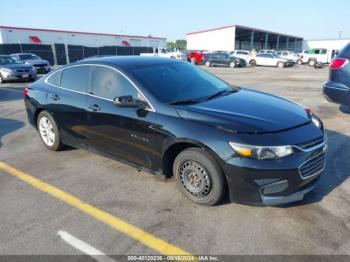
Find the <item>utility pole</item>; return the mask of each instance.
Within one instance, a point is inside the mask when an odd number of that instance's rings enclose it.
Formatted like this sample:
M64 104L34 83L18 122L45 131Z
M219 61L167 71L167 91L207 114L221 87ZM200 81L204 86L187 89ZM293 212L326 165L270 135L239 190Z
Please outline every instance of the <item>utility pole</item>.
M344 31L340 30L338 36L339 39L343 38L342 37L342 32Z

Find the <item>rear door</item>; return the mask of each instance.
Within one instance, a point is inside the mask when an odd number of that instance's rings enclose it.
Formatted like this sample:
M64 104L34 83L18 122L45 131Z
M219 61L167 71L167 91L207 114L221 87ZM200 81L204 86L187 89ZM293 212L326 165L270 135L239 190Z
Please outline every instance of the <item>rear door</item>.
M124 75L112 68L103 66L95 65L91 73L91 89L88 104L89 139L91 142L91 149L95 151L127 161L150 169L155 160L160 158L160 153L152 148L155 148L153 124L157 115L150 107L143 109L132 107L124 107L116 106L112 100L116 97L130 95L134 98L145 99L142 95L128 79Z
M86 112L88 95L87 95L89 83L90 66L86 65L79 65L66 68L53 73L45 82L51 86L47 94L47 107L49 111L53 116L58 125L63 142L70 145L78 147L86 147L87 141L85 133L87 122L87 116Z

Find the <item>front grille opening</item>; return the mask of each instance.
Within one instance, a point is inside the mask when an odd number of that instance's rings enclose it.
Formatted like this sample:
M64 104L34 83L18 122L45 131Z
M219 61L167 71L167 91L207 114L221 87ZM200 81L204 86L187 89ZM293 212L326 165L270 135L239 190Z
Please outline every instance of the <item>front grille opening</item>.
M323 152L318 155L310 159L303 164L299 169L301 177L306 178L319 174L324 168L325 166L326 156L324 152Z

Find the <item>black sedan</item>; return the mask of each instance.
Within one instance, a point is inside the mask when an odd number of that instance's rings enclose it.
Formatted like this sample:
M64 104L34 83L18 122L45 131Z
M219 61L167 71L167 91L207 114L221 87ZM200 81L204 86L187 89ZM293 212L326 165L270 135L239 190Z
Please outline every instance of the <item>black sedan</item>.
M214 66L217 65L224 66L228 66L232 68L239 67L244 67L247 65L245 60L230 55L226 53L221 52L217 52L215 53L210 53L204 56L201 62L201 64L203 64L208 67Z
M328 101L347 106L350 106L350 66L349 62L350 58L350 44L348 44L337 56L330 64L330 69L329 80L324 83L323 90L324 95Z
M130 164L162 176L174 176L178 188L186 196L197 203L205 205L213 205L219 202L228 190L231 200L244 203L274 205L302 200L305 194L315 188L325 165L326 137L323 125L319 118L304 108L294 103L275 96L245 88L235 87L189 63L164 58L146 57L104 57L73 63L53 72L37 81L25 90L25 103L29 121L36 127L45 146L52 150L61 150L66 145L89 150Z

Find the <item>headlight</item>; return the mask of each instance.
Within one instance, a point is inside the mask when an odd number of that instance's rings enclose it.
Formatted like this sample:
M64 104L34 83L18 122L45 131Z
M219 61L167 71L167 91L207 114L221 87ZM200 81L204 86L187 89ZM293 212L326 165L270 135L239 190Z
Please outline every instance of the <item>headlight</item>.
M311 119L314 125L319 128L321 129L322 128L322 124L320 120L316 117L313 115L311 115Z
M10 69L6 68L2 68L1 71L3 71L7 73L13 73L14 71Z
M251 158L262 160L266 160L279 159L290 155L294 153L293 147L291 146L257 146L247 145L230 142L229 143L229 144L238 156L242 157Z

